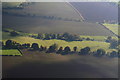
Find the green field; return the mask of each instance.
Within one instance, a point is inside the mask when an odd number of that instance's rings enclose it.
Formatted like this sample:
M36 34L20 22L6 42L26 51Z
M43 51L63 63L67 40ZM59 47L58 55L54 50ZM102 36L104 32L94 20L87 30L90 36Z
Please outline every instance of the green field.
M87 46L92 48L92 50L95 50L99 48L102 48L106 50L108 49L110 44L105 42L95 41L75 41L69 42L62 40L55 40L57 39L49 40L42 40L36 39L29 37L17 37L12 39L10 39L17 42L21 44L28 43L32 44L33 43L38 43L39 45L40 47L40 45L45 46L48 48L49 46L55 43L59 46L58 47L62 46L63 47L70 46L71 49L73 49L73 47L77 46L78 47L78 51L82 48L87 47ZM7 40L3 40L4 42Z
M108 24L106 23L102 25L106 26L109 30L110 30L117 35L118 35L119 28L118 24Z
M43 40L37 39L30 37L29 36L29 35L33 35L37 36L37 34L28 33L24 33L20 32L18 33L22 36L18 36L14 37L10 36L10 33L8 32L4 32L3 30L3 37L2 41L5 43L6 40L10 39L17 42L21 44L28 43L30 43L32 46L32 43L38 43L40 47L42 44L42 46L46 46L47 48L51 45L55 43L58 45L58 48L62 46L63 48L67 46L68 46L72 49L70 50L73 50L73 47L77 46L78 47L77 51L80 51L80 49L86 47L90 47L92 51L94 51L98 49L99 48L105 49L107 52L111 52L112 50L113 49L109 49L110 44L105 42L105 40L106 40L108 36L92 36L80 35L81 38L86 38L84 39L88 38L96 40L94 41L85 41L87 40L83 41L73 41L69 42L67 41L54 39L48 40ZM116 37L112 37L115 39L116 39Z
M14 49L10 49L8 50L0 50L1 54L0 52L0 55L9 55L18 56L22 56L22 55L18 50Z
M94 39L96 41L103 41L104 42L106 40L108 36L92 36L80 35L81 38L87 38ZM115 36L111 36L112 38L117 40L119 39Z

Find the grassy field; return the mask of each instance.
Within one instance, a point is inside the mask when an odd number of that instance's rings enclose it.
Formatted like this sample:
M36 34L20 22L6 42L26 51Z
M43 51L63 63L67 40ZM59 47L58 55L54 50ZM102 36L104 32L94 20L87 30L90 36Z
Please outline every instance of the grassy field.
M110 44L105 42L95 41L77 41L67 42L63 40L55 40L57 39L49 40L42 40L36 39L29 37L18 37L11 39L12 40L22 44L25 43L30 43L30 44L34 43L38 43L39 45L40 47L40 45L48 47L53 44L55 43L58 44L58 47L62 46L63 47L70 46L71 49L73 49L73 47L77 46L78 47L78 51L82 48L87 47L87 46L92 48L92 50L95 50L99 48L102 48L106 50L108 49ZM4 42L7 40L3 40Z
M102 24L105 26L110 30L117 35L118 35L119 27L119 25L117 24Z
M10 39L17 42L21 44L28 43L32 44L33 43L38 43L40 47L42 44L42 46L46 46L47 48L51 45L55 43L58 45L58 48L62 46L63 47L70 46L71 50L73 50L73 47L77 46L79 48L76 50L80 51L81 48L87 47L87 46L91 48L92 51L94 51L99 48L103 48L104 49L108 52L114 51L112 50L114 49L109 49L110 44L105 42L105 41L107 38L107 36L92 36L80 35L81 38L88 38L96 40L94 41L76 41L66 42L68 41L54 39L50 40L44 40L36 39L28 36L31 35L38 35L36 34L28 33L24 33L20 32L18 33L22 36L18 36L14 37L10 36L10 33L8 32L3 32L3 37L2 41L4 42L9 39ZM115 38L116 40L116 37L112 37Z
M103 41L104 42L107 38L109 36L90 36L80 35L81 38L88 38L93 39L97 41ZM114 36L111 36L112 38L118 40L118 38Z
M9 55L18 56L22 56L22 55L18 50L14 49L10 49L8 50L2 50L2 54L1 52L0 55Z

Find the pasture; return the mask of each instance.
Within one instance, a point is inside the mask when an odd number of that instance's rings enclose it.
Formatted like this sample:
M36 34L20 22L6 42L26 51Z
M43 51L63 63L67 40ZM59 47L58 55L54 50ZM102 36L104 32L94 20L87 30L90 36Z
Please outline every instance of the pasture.
M108 24L106 23L102 25L106 26L109 30L110 30L117 35L120 33L118 33L119 29L119 25L117 24Z
M97 41L75 41L69 42L62 40L55 40L57 39L49 40L44 40L36 39L29 37L17 37L12 39L10 39L17 42L21 44L28 43L32 44L33 43L38 43L40 47L42 44L42 46L46 46L47 48L51 45L55 43L58 45L58 48L62 46L63 48L67 46L68 46L72 49L70 50L73 50L73 47L77 46L78 47L78 51L82 48L87 47L87 46L92 48L92 50L95 50L99 48L104 48L102 49L108 50L109 49L109 45L111 44L105 42ZM3 40L4 42L7 40Z
M7 50L2 50L2 54L1 52L0 55L7 56L22 56L22 54L16 49L9 49Z

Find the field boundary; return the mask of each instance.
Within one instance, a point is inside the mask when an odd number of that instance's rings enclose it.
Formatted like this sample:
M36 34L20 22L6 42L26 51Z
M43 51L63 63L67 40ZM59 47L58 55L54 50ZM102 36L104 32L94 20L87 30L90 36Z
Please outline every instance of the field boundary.
M21 50L19 49L15 49L18 50L21 55L2 55L4 54L0 55L1 56L22 56L23 54Z
M23 55L22 51L18 48L17 50L19 51L21 55Z
M104 27L104 28L108 30L113 34L118 37L120 37L120 36L116 34L108 28L102 24L100 23L99 22L100 25Z

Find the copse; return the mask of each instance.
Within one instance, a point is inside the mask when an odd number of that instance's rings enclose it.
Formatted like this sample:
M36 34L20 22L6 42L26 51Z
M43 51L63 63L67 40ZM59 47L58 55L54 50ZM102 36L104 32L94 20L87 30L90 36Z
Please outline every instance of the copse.
M4 47L2 48L5 49L16 49L20 48L21 44L11 40L7 40L5 43Z
M39 49L39 45L37 43L33 43L31 47L33 50L38 50Z

